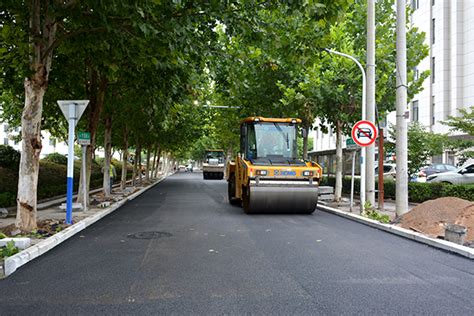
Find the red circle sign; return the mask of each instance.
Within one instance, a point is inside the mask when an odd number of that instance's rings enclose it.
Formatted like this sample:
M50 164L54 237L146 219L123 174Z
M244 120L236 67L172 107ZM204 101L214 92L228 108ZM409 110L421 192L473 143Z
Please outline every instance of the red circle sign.
M363 147L368 146L374 143L377 137L377 129L374 124L370 121L365 120L361 120L353 126L351 134L352 138L356 144Z

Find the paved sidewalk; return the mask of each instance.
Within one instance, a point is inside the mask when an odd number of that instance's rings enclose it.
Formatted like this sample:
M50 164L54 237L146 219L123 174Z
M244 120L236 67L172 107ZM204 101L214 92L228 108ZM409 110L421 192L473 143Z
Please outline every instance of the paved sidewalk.
M392 220L396 218L396 205L395 200L388 199L384 201L384 210L378 210L378 205L377 201L375 206L380 213L388 215L390 218ZM339 210L344 211L350 213L350 199L346 197L343 197L343 201L339 202L319 202L322 204L339 209ZM358 199L354 199L353 209L352 213L356 214L360 214L360 202ZM420 204L416 203L409 203L409 210Z

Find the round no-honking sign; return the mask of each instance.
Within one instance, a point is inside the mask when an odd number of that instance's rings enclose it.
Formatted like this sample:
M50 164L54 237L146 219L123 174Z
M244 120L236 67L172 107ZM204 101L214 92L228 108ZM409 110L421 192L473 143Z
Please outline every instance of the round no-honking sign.
M374 124L370 121L365 120L361 120L354 125L352 129L352 133L351 134L352 138L356 144L363 147L368 146L374 143L377 137L377 129Z

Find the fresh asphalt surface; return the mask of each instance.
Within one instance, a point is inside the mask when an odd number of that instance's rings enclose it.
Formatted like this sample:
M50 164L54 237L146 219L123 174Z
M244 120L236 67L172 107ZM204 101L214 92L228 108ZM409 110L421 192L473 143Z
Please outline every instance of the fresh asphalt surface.
M245 215L241 208L228 205L225 180L203 180L200 173L177 173L123 207L27 265L0 282L0 315L51 314L345 314L474 314L474 261L438 250L322 211L317 211L312 215ZM134 239L126 236L141 232L165 232L156 239Z

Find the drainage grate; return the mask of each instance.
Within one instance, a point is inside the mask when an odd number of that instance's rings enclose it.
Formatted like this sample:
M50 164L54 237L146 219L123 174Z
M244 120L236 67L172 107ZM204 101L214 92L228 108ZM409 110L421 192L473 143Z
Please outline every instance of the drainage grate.
M132 234L128 234L127 236L128 238L137 239L156 239L164 237L171 237L172 235L173 234L166 232L154 231L151 231L147 232L140 232Z

